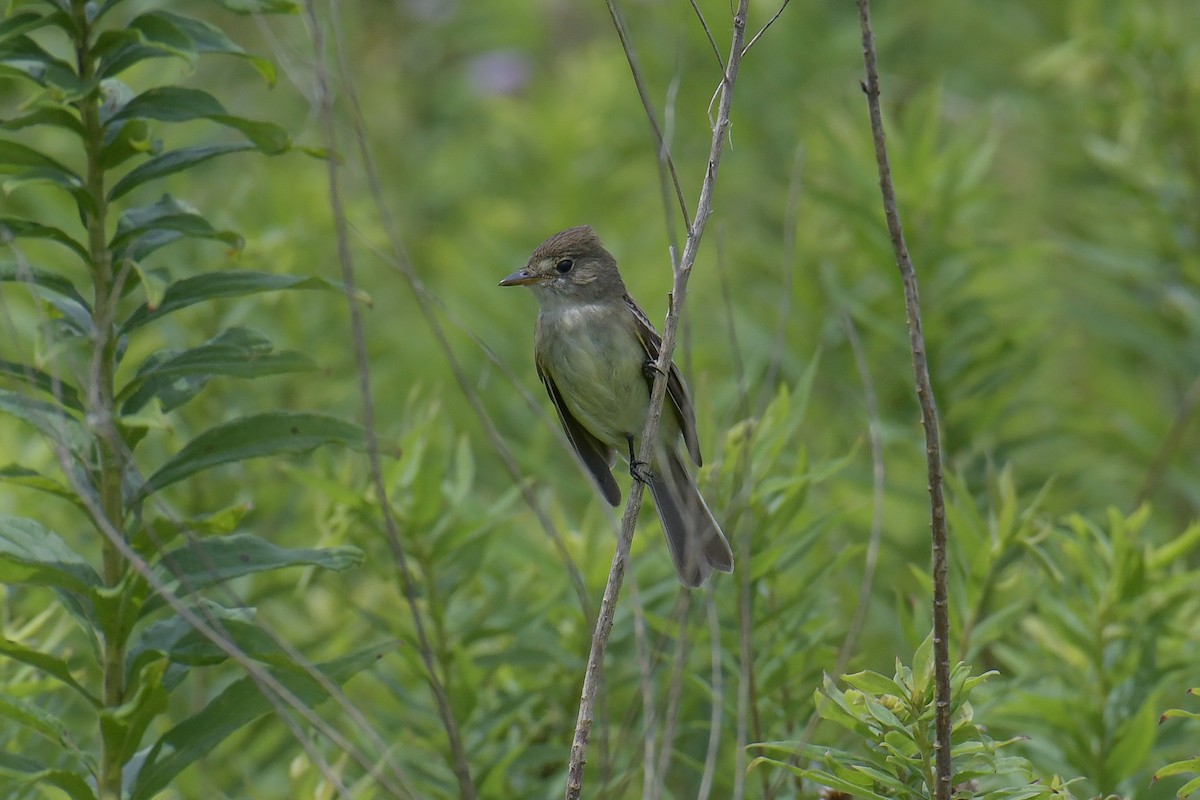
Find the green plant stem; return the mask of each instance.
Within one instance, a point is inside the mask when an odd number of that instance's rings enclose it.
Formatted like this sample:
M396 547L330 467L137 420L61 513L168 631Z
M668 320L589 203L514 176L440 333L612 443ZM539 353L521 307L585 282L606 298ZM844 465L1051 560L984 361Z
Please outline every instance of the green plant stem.
M124 455L114 423L114 380L117 344L113 326L116 303L119 293L107 244L107 206L101 154L103 133L99 112L99 89L79 101L78 108L85 133L86 169L86 186L95 208L87 217L88 250L94 288L93 345L87 392L89 417L98 439L98 463L100 506L108 526L119 535L124 536L122 480L124 469ZM120 707L125 697L125 631L105 627L102 641L103 699L106 710ZM117 800L121 797L124 754L106 741L101 760L98 787L101 800ZM80 78L85 83L95 78L95 59L91 51L91 28L82 3L74 3L73 10L80 33L76 46L77 67ZM107 588L119 585L127 566L126 561L114 542L102 535L102 577Z

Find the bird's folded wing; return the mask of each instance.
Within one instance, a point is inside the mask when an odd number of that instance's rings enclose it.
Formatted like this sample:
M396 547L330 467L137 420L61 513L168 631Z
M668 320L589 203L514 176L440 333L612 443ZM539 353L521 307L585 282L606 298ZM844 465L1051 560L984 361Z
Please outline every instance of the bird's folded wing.
M683 434L688 451L697 466L703 465L695 421L694 408L685 384L677 367L672 360L667 378L667 394L672 408ZM660 353L661 339L645 314L629 296L625 295L624 299L635 320L635 332L651 364L657 362ZM653 386L653 371L647 371L647 384Z
M549 373L543 369L542 364L537 360L537 371L556 410L564 431L582 462L591 474L606 500L614 507L621 503L621 492L611 472L611 465L613 458L613 451L594 436L573 416Z

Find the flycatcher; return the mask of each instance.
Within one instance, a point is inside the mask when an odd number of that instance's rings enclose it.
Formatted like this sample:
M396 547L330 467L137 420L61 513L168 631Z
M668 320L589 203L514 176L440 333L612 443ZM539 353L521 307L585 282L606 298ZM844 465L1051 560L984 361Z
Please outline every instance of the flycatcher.
M626 291L615 260L589 226L579 226L557 233L538 246L522 269L503 279L500 286L526 285L532 289L540 305L535 338L535 364L567 436L606 500L617 507L622 496L611 470L617 450L627 451L632 477L649 485L681 584L699 587L714 570L733 571L733 557L729 544L699 492L681 456L679 446L681 438L697 467L702 462L691 399L678 368L672 362L667 379L667 400L649 465L637 462L661 341L650 321Z

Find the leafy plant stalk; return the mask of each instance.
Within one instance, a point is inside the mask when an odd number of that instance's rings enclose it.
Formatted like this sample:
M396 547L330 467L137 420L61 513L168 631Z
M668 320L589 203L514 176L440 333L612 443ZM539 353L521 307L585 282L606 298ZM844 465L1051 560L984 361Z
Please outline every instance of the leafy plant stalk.
M684 250L674 274L673 285L650 402L639 459L649 462L665 399L666 377L674 350L680 313L686 298L687 285L711 209L717 174L731 115L733 92L742 56L749 0L740 0L733 22L734 27L730 57L721 81L719 111L713 128L709 158L693 222L690 226ZM631 543L644 492L643 484L635 481L623 515L620 535L603 596L587 662L576 726L570 754L565 800L578 800L582 792L583 774L603 660L612 627Z
M895 195L883 126L875 44L870 18L869 0L857 0L866 77L863 89L866 95L885 216L898 268L902 279L916 389L925 433L928 485L930 495L933 574L933 644L934 658L936 757L935 800L949 800L952 790L951 729L947 538L938 416L927 363L916 274L905 241Z
M88 254L94 287L92 326L93 345L87 406L91 423L98 436L100 510L105 518L97 527L110 527L114 536L124 537L124 506L122 492L124 453L114 425L114 380L116 351L115 306L119 293L107 240L107 202L101 154L104 136L99 113L99 90L94 90L79 101L78 107L84 132L83 142L86 155L86 190L90 196L92 209L87 215ZM123 631L109 623L102 635L102 674L104 707L113 712L125 701L125 637ZM123 755L107 736L101 736L102 748L98 788L101 800L119 800L121 795ZM95 80L96 61L91 51L92 32L84 4L73 4L72 13L80 32L76 42L76 63L81 82L86 84ZM102 578L106 587L113 589L119 584L125 572L126 563L114 540L102 535Z

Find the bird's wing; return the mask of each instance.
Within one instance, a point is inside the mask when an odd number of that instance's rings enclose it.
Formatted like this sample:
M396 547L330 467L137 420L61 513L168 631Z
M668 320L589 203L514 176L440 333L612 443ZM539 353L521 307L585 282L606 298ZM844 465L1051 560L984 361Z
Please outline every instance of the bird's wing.
M552 377L544 368L539 358L535 358L538 375L545 387L558 415L564 431L582 462L591 474L606 500L614 507L621 503L621 492L611 472L611 465L613 458L613 449L605 445L593 435L572 415Z
M702 466L702 459L696 427L693 405L685 384L676 365L672 360L667 377L667 395L676 418L682 431L688 451L697 466ZM647 356L648 363L651 367L657 362L660 353L661 339L648 318L627 293L623 298L632 313L635 321L635 332ZM654 369L646 369L647 386L653 387Z

